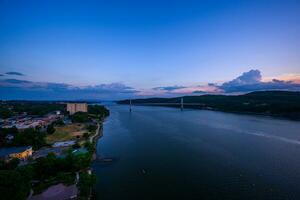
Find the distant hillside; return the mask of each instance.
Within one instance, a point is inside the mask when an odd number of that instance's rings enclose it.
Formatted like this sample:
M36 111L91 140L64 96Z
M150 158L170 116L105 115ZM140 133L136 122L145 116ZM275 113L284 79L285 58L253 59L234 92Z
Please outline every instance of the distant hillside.
M259 92L254 92L242 95L213 95L191 96L183 96L184 103L186 103L185 107L189 108L204 109L209 109L230 112L234 112L249 113L271 115L290 118L295 119L300 119L300 92L276 91L261 91ZM132 103L138 105L148 105L169 106L178 107L181 100L181 96L176 98L159 98L137 99L132 100ZM128 104L130 100L124 100L122 101L118 101L119 104ZM167 103L170 105L163 105Z

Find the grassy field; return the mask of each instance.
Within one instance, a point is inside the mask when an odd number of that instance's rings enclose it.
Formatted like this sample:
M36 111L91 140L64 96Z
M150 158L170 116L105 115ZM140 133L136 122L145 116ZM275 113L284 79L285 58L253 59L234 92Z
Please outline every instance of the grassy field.
M80 137L86 132L88 132L85 125L80 123L76 123L68 125L55 127L56 130L55 131L52 135L47 135L46 140L47 144L51 144L55 142L60 141L70 140L74 139L79 136Z

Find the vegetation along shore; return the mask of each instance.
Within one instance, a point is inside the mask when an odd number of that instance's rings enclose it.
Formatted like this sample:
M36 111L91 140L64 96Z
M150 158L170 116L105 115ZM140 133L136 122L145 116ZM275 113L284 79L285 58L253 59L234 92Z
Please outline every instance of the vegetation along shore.
M261 91L240 95L209 95L191 96L187 96L172 98L156 98L136 99L132 99L131 103L135 105L165 106L177 107L181 107L181 98L183 101L183 106L186 108L213 110L228 112L233 112L249 114L253 114L266 115L285 118L296 120L300 120L300 92L280 91ZM120 104L129 104L131 100L123 100L117 102Z
M90 167L92 161L95 155L97 139L102 135L102 128L104 119L109 115L109 111L104 106L96 105L78 104L79 111L75 110L72 115L67 109L66 103L58 102L2 101L0 108L1 117L0 140L0 180L1 178L0 189L1 197L5 199L19 200L26 199L43 199L55 194L57 199L66 198L89 199L92 197L92 189L96 181L96 177L93 173Z

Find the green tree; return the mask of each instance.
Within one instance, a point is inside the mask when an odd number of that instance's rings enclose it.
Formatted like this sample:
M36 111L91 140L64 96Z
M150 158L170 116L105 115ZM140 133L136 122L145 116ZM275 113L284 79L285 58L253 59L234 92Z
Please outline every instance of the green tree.
M93 124L87 126L87 130L90 132L95 132L97 130L97 126L95 125L91 125Z
M26 182L30 182L30 180L32 180L34 176L34 169L33 165L29 164L27 165L20 166L17 168L16 169L23 177L26 181Z
M73 149L77 149L81 147L79 143L77 142L73 145L72 146Z
M102 118L109 116L109 110L104 107L105 106L97 105L89 105L88 108L88 113L91 114L97 115Z
M55 121L54 124L58 126L62 126L65 125L64 121L61 119L59 119Z
M54 125L52 124L51 124L47 126L47 133L49 134L53 134L55 131Z
M0 189L1 199L20 200L26 199L29 193L30 189L30 183L19 171L15 170L0 170Z
M90 152L88 153L93 153L95 149L94 145L88 141L89 142L87 142L84 144L85 148Z
M13 112L7 108L0 107L0 118L6 119L9 118L13 116Z
M88 139L89 135L88 131L87 133L86 131L83 135L84 138L87 139Z
M34 129L30 128L28 129L26 129L21 133L16 134L15 138L13 139L12 144L15 146L32 146L35 150L40 148L45 145L46 145L45 138L45 134Z
M91 175L85 172L84 172L80 174L80 177L78 185L80 193L80 197L88 197L90 194L92 188L96 182L96 176L93 174L91 174Z
M0 170L11 170L15 169L18 165L20 161L18 160L20 159L14 158L12 159L7 162L3 161L5 160L0 160Z
M7 146L11 145L10 142L8 142L6 138L8 134L13 135L13 136L18 133L18 129L15 127L11 127L13 128L0 128L0 147Z
M36 178L44 180L45 179L52 176L55 176L60 169L59 161L54 153L49 153L46 157L40 158L37 161L34 166Z
M89 117L88 113L81 112L77 112L71 116L71 118L72 122L79 123L83 123L91 121Z
M30 115L35 115L42 116L46 114L54 111L59 110L63 112L65 111L65 105L63 104L52 102L42 102L18 101L14 101L12 102L8 102L9 106L11 106L13 111L19 113L21 113L25 112Z

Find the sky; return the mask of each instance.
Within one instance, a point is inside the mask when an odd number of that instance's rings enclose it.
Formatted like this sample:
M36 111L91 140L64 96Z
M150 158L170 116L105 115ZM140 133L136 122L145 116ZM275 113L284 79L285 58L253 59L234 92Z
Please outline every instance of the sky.
M212 94L219 93L236 94L260 90L300 90L300 0L235 0L161 1L99 1L68 1L60 0L30 1L0 0L0 99L54 100L59 99L88 99L111 100L135 97L170 96Z

